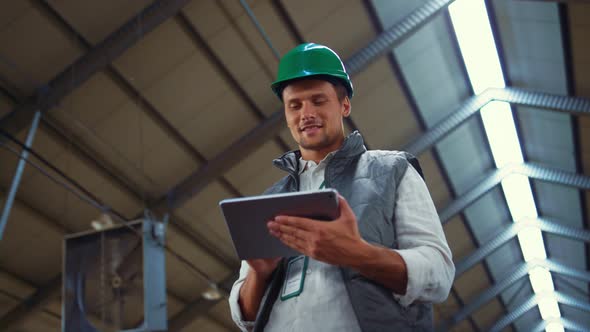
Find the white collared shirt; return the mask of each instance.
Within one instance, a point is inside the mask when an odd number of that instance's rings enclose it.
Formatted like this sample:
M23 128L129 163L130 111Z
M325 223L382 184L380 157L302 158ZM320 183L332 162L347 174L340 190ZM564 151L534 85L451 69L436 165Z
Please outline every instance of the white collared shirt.
M453 281L455 269L452 260L452 255L445 238L439 218L425 183L415 169L410 164L397 189L395 214L396 218L395 224L399 249L395 249L405 261L408 273L408 281L406 295L393 294L402 306L407 306L416 301L427 302L440 302L445 300ZM303 292L297 297L284 301L278 298L273 307L265 331L360 331L360 329L338 267L310 259ZM317 164L313 161L300 160L300 191L317 190L324 180L325 167L333 155L332 153ZM252 322L244 322L238 302L239 289L248 272L249 266L243 261L239 278L232 289L229 300L233 320L244 331L253 326Z

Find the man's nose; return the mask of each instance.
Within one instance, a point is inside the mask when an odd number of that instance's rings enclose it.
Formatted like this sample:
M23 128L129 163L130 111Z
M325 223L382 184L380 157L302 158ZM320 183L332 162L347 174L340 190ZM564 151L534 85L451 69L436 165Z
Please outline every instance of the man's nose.
M316 110L314 106L310 103L303 103L301 112L302 116L303 119L310 118L314 118L316 115Z

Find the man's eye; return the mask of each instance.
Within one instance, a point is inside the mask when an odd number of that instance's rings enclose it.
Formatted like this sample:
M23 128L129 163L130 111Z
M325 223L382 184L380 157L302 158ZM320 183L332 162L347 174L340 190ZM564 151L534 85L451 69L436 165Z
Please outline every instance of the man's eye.
M294 109L295 110L300 108L300 104L290 104L289 107L290 109Z
M324 103L325 103L326 100L324 99L317 99L313 101L315 105L320 105Z

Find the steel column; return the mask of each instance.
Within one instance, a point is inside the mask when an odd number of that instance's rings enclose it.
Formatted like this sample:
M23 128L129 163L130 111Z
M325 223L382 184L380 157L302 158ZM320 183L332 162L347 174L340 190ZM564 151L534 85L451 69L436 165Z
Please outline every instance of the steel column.
M15 198L26 163L29 153L26 148L30 148L32 146L41 116L41 111L36 111L33 117L31 126L25 142L25 149L22 150L13 179L12 184L6 199L0 221L0 242L2 239L4 230L8 221L13 203Z
M116 58L164 21L176 14L190 0L170 0L168 1L156 1L142 11L110 35L93 49L78 59L47 84L47 88L38 95L28 98L26 102L18 106L0 122L0 127L12 134L16 134L30 122L36 110L43 112L57 104L62 99L96 73L104 69ZM144 32L140 35L138 31Z

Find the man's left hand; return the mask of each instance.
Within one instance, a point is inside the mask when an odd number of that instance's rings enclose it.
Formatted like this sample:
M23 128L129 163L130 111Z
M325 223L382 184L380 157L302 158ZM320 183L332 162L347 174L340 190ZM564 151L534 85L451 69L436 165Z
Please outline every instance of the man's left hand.
M354 265L359 258L364 248L368 245L361 237L358 228L356 216L345 199L339 195L340 218L328 222L293 216L278 216L267 223L270 234L278 238L286 245L312 258L332 265L345 266Z

